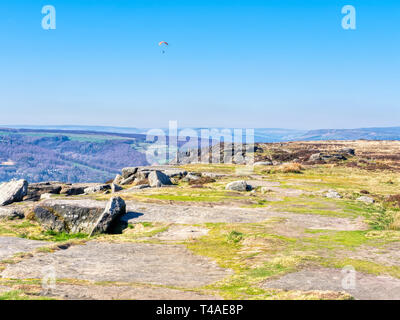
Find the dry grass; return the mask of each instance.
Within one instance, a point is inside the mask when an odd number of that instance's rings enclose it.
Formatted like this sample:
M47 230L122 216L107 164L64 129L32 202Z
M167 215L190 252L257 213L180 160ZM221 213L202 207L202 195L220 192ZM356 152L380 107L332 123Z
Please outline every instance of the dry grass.
M400 207L400 194L395 194L397 195L392 195L386 198L385 202L392 204L397 207Z
M301 173L304 169L304 168L301 164L297 163L287 163L278 167L277 171L279 172L286 173Z
M200 178L195 180L191 180L189 181L189 185L197 185L197 186L216 182L216 180L212 178L205 176L204 176Z
M389 226L389 230L400 230L400 212L393 212L393 219L390 225Z

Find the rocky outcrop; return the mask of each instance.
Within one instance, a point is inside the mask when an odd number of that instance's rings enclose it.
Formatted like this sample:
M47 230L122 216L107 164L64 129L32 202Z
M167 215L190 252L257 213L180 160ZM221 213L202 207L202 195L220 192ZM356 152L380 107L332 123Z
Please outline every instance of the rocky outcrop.
M199 149L192 149L179 152L178 153L175 159L174 159L169 163L174 164L184 164L207 163L229 163L242 164L249 163L251 158L253 154L257 151L258 147L251 144L246 144L226 142L227 143L217 143L212 146Z
M211 172L202 172L201 176L205 177L214 178L212 179L223 178L221 177L227 176L227 174L223 174Z
M131 176L130 176L124 179L119 183L122 185L127 185L131 184L135 181L136 177L133 175Z
M55 182L43 182L41 183L37 183L29 184L27 193L23 200L26 201L39 201L42 195L46 195L45 198L48 197L48 194L60 194L68 196L78 195L85 194L89 194L108 190L112 187L106 184L102 184L88 183L87 184L81 183L73 184L69 183Z
M114 183L112 183L111 186L111 192L114 193L118 192L124 189L118 185Z
M255 161L254 166L272 166L273 164L273 162L271 161L258 161L260 162L256 162Z
M200 173L189 172L184 178L183 181L188 182L195 180L197 180L201 178L202 174Z
M45 229L52 230L59 232L92 234L97 233L103 233L108 231L112 224L117 218L126 213L126 206L124 200L119 197L114 197L107 203L90 200L48 200L44 201L35 207L34 211L36 219Z
M63 184L58 182L43 182L41 183L37 183L29 184L26 196L22 199L25 201L36 201L40 200L42 194L60 194L61 190L62 190Z
M138 169L138 167L130 167L126 168L123 168L122 171L122 175L123 179L126 179L133 175L137 173Z
M331 152L327 153L328 152L322 152L313 154L309 157L309 161L313 162L318 161L332 161L347 160L349 156L350 157L354 156L355 154L355 150L350 148L344 148L346 149L341 149L335 152Z
M79 186L65 185L67 186L63 186L61 192L60 190L60 194L66 195L68 196L84 194L85 187L81 186Z
M101 184L103 185L99 185L91 187L85 188L84 191L85 194L90 194L99 192L103 192L111 189L110 185L106 184Z
M61 190L60 193L61 194L68 196L80 195L85 193L85 189L88 189L89 188L98 186L98 184L94 183L78 183L76 184L67 184L63 185Z
M252 187L245 182L247 181L241 180L239 181L235 181L228 184L227 184L225 189L227 190L238 191L248 191L252 189Z
M114 180L114 184L123 186L135 184L138 185L148 185L151 187L158 187L168 185L172 185L171 179L175 180L184 178L187 174L187 171L176 168L169 166L147 166L143 167L130 167L122 169L122 175L117 175Z
M162 172L157 170L158 171L154 171L150 172L149 177L148 175L149 185L152 187L161 187L167 185L172 185L172 183L168 176L163 173Z
M119 184L120 184L122 180L124 180L122 176L119 174L117 174L113 182L113 183L118 185Z
M27 195L28 187L28 182L25 180L12 180L12 181L4 183L0 185L0 206L4 206L12 203L22 201L25 195L26 196Z
M187 175L187 171L186 170L174 169L167 169L162 172L170 178L182 178Z
M24 217L24 213L21 211L15 208L4 207L0 207L0 220L8 220L23 219Z
M126 190L128 192L132 190L139 190L143 189L150 188L150 185L146 184L142 184L144 185L140 185L134 186Z
M355 149L351 148L345 148L338 151L341 152L339 153L350 155L350 156L354 156L355 154Z
M98 219L90 233L90 236L96 233L103 233L107 231L111 225L114 220L120 216L126 214L126 206L125 202L122 198L118 197L113 197L107 204L105 209L102 214Z
M48 193L44 193L46 194L42 194L40 197L40 200L47 200L52 198L52 194Z

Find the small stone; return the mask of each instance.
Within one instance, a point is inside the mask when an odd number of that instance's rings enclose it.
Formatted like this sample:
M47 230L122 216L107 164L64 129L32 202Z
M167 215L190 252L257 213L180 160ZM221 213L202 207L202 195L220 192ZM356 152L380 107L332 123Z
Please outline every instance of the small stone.
M374 203L376 201L372 198L367 196L362 196L356 199L359 201L361 201L365 203L370 204Z
M241 180L239 181L235 181L228 184L227 184L225 189L227 190L240 191L248 191L252 189L252 187L245 182L247 181Z
M329 191L324 195L328 198L337 199L339 199L343 197L337 192L333 190L331 190Z

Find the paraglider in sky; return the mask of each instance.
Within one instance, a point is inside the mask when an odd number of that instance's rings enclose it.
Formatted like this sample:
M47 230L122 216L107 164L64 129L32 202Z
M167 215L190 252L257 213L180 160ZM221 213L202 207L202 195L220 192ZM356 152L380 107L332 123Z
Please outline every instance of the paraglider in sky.
M166 51L169 45L166 41L162 41L160 42L159 43L159 47L161 48L161 52L164 54Z

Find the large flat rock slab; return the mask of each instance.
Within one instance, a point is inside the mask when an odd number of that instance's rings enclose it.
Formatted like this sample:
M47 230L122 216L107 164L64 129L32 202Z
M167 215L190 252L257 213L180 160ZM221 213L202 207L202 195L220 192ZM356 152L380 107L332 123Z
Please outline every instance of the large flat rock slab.
M9 258L18 253L30 252L37 248L49 245L49 242L30 240L21 238L7 237L0 237L0 261Z
M208 234L209 230L209 229L193 226L186 226L177 225L169 227L167 231L157 234L154 238L165 241L181 241L195 239L202 237Z
M277 218L284 218L280 226L286 226L290 229L320 229L346 231L365 230L369 227L360 220L337 217L332 217L310 214L284 213L274 212L267 208L236 208L219 206L217 207L173 205L168 205L141 203L130 201L126 201L128 214L121 218L129 223L144 222L162 222L183 224L216 223L253 223L266 221Z
M189 288L197 287L213 283L231 274L230 270L219 268L214 261L207 258L194 255L183 246L177 245L145 244L137 243L109 243L93 241L85 245L75 246L49 254L40 254L14 265L10 265L1 273L4 278L41 278L42 267L51 266L55 268L57 279L76 279L96 281L105 281L143 283L162 285L168 285Z
M353 250L344 250L336 251L335 255L338 257L342 257L345 258L350 256L354 259L362 260L380 264L388 266L400 266L400 242L393 242L377 247L365 246L367 245L360 246Z
M221 298L210 295L205 295L189 291L184 291L161 287L141 287L119 286L84 285L79 285L57 284L55 288L47 295L67 300L220 300Z
M248 223L266 221L271 216L269 212L265 211L264 212L251 210L246 210L241 208L221 207L216 207L173 205L166 205L142 203L131 201L126 201L128 214L123 219L129 222L165 222L183 224L193 224L209 222L214 223L222 222L231 223Z
M313 290L346 292L352 295L355 299L364 300L400 300L400 279L395 278L388 276L378 276L356 272L355 277L354 288L348 288L348 286L343 286L342 282L348 274L344 273L340 269L320 268L314 268L285 275L278 279L266 281L261 286L266 289L271 288L289 290L297 290L308 291Z

